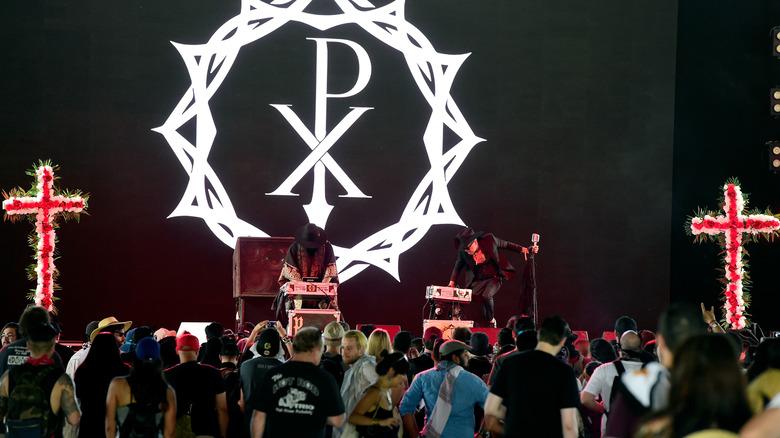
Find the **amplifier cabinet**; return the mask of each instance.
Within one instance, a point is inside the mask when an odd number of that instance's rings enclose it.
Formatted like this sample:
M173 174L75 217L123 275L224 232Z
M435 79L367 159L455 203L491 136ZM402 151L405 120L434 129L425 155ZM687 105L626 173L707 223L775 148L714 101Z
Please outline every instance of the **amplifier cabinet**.
M287 330L288 336L294 336L300 328L311 326L316 327L322 331L328 323L335 321L340 321L340 311L329 309L295 309L288 311L288 325Z

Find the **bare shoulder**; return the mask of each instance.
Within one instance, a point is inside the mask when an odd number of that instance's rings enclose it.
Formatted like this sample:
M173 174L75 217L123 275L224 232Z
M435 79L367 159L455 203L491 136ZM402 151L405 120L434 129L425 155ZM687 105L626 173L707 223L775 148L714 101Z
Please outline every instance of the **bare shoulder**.
M56 385L58 385L63 388L68 390L73 391L74 385L74 383L72 379L68 374L63 372L64 373L60 376L56 382Z

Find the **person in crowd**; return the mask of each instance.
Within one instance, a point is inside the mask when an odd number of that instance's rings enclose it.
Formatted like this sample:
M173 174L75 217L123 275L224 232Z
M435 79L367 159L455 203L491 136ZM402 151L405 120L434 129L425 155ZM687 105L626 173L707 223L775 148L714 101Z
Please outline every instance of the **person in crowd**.
M186 428L188 422L195 436L225 437L227 433L228 419L225 385L219 370L209 365L205 365L197 363L197 356L200 345L197 337L186 332L177 337L177 353L180 359L180 364L165 370L164 375L166 380L173 388L176 394L177 424Z
M131 363L134 355L135 348L140 339L147 337L153 337L153 330L147 326L140 326L127 331L125 338L125 343L120 348L120 355L125 363Z
M33 305L29 305L23 312L19 319L19 333L21 337L0 350L0 375L14 367L23 364L30 356L30 351L28 348L28 337L29 329L33 327L38 327L42 323L51 324L50 312L39 306ZM59 355L56 351L56 339L55 342L55 351L51 357L57 367L64 368L64 365ZM52 325L57 331L57 326Z
M439 349L440 363L434 368L423 372L417 375L401 402L400 411L406 436L418 436L418 426L414 416L416 408L422 399L424 400L426 413L423 434L427 436L458 437L473 437L475 429L475 405L483 409L489 391L483 381L463 368L468 362L469 348L464 342L449 340L441 344Z
M60 339L63 329L62 324L60 324L56 313L50 312L51 323L57 331L57 336L55 342L55 351L59 357L63 366L67 364L74 354L73 349L64 344L60 343Z
M469 344L471 347L470 351L471 355L466 369L481 379L490 374L492 368L492 364L488 356L494 352L488 335L482 332L474 332L471 336Z
M403 353L407 360L410 358L410 351L413 347L412 348L413 337L412 333L408 331L402 330L397 333L393 338L392 342L392 346L393 352L398 352Z
M579 339L574 342L575 348L582 357L587 359L591 359L590 347L590 343L588 339Z
M488 386L492 386L504 361L511 356L527 351L535 349L538 343L536 330L534 320L529 316L523 315L517 316L514 323L515 343L515 349L509 352L503 354L494 359L492 368L488 382Z
M366 349L368 341L362 332L355 330L345 332L342 342L342 355L344 362L351 367L346 373L340 391L344 405L346 417L350 415L365 391L369 386L375 383L378 378L375 368L377 364L375 357L367 354ZM334 426L333 438L339 438L344 429L342 425Z
M468 345L472 335L472 331L468 327L462 326L460 327L456 327L452 330L451 339L460 341Z
M0 420L4 420L10 436L19 436L23 433L29 433L30 429L37 429L43 438L62 434L62 416L72 425L78 426L80 419L80 412L75 400L73 380L64 372L62 365L57 366L52 358L57 331L48 320L48 312L41 307L27 307L20 320L20 324L28 346L29 356L24 363L11 368L0 377Z
M371 335L376 328L377 327L373 324L363 324L359 325L358 330L362 332L365 335L366 339L369 339Z
M255 350L255 356L251 359L242 363L240 368L241 390L241 406L244 413L244 430L246 437L251 433L250 424L255 407L248 403L254 393L262 384L265 374L270 370L283 364L284 353L281 347L281 334L285 329L277 325L276 328L266 328L260 332L255 343L249 348Z
M621 316L615 321L614 330L615 340L611 341L610 342L616 350L616 354L619 354L619 341L623 333L627 331L631 331L638 332L637 324L633 318L629 316Z
M336 428L344 423L345 414L344 404L339 396L339 390L333 377L318 366L323 353L322 338L319 329L312 327L304 327L297 332L293 340L293 356L291 360L267 372L259 389L252 394L250 404L256 406L252 421L252 438L271 437L324 437L326 423Z
M747 422L740 432L740 438L780 438L780 393L772 399L763 412L755 416Z
M374 330L368 338L367 347L365 353L379 359L381 351L390 351L392 347L391 340L387 331L383 329L379 328Z
M345 374L349 367L344 361L341 352L342 340L345 332L342 326L337 322L331 322L325 326L322 336L325 349L319 366L332 375L340 388L343 382Z
M505 360L496 377L485 405L485 428L492 432L508 437L573 438L577 436L576 411L579 401L575 376L571 367L556 358L570 334L569 326L564 319L558 316L549 316L542 322L539 332L539 342L534 350L512 356Z
M497 351L493 359L505 353L507 353L515 349L515 343L514 334L512 328L503 327L498 333L497 336Z
M442 332L438 327L430 326L424 331L423 340L424 351L416 358L410 359L410 371L413 376L434 366L432 355L434 344L436 339L441 339L443 336Z
M76 396L80 404L82 414L78 436L86 438L101 436L105 432L106 400L109 385L114 378L120 376L126 376L131 369L120 359L120 351L116 344L113 334L107 333L102 333L97 335L82 365L77 368L74 380L76 387Z
M19 338L19 324L15 322L10 322L5 325L0 333L0 349L4 348L9 344L18 340Z
M605 437L629 438L634 436L641 417L649 413L666 409L668 405L670 384L669 373L674 361L674 353L688 337L706 333L707 327L699 311L693 306L682 303L674 303L660 315L656 338L659 361L646 364L640 371L625 373L622 377L622 387L626 390L615 395L611 403L611 419L608 423Z
M100 321L92 321L87 324L85 331L86 339L82 344L82 348L77 351L74 354L68 362L66 368L66 372L71 378L75 378L75 374L76 370L83 362L85 360L91 345L91 334L97 327Z
M154 438L171 438L175 437L176 415L176 397L173 389L166 382L164 378L159 343L150 336L137 341L129 375L125 377L116 377L110 383L105 403L104 437L108 438L129 436L134 433L138 436Z
M417 357L424 352L424 347L423 338L421 337L415 337L412 341L412 347L417 351L413 352L411 352L406 356L411 359Z
M583 425L584 428L590 433L590 437L596 438L601 437L601 426L603 414L592 410L586 407L581 404L578 408ZM581 393L582 390L588 383L595 370L602 365L600 362L594 361L590 361L585 367L582 374L578 378L578 389Z
M655 340L655 333L649 330L641 330L639 333L640 337L642 340L640 348L644 350L646 345L650 342Z
M618 355L610 342L602 338L596 338L591 341L590 348L591 357L592 359L602 363L609 363L618 359Z
M393 338L392 344L393 352L397 352L402 353L408 362L410 358L417 357L417 351L412 346L413 336L411 332L402 330L397 333ZM404 379L404 384L399 386L395 395L394 401L399 401L403 395L409 382L411 382L414 376L411 372L410 367L407 367L406 379Z
M119 348L125 343L126 338L126 334L132 325L132 321L119 322L115 317L111 316L101 320L93 331L90 336L90 340L93 341L98 334L104 332L112 333Z
M737 433L752 416L746 394L746 388L736 352L728 339L720 334L703 334L688 338L676 351L670 380L669 401L667 408L653 415L641 425L636 435L640 438L648 437L667 436L674 438L681 438L700 431L718 429Z
M369 436L379 438L396 438L400 429L400 416L396 410L391 395L392 389L402 385L409 369L409 364L404 352L395 352L390 354L385 351L381 353L381 359L376 367L376 371L379 376L378 380L368 388L353 410L347 421L355 427L359 436Z
M580 395L581 404L595 412L603 414L601 424L602 435L604 434L609 416L611 395L614 380L627 371L633 371L643 368L640 356L641 337L634 331L628 330L621 336L619 346L620 358L597 368ZM599 395L602 402L596 400Z
M206 342L201 344L198 354L198 362L202 364L210 365L216 368L220 368L220 361L219 357L222 346L222 338L224 329L222 324L218 322L213 322L205 326Z
M501 256L499 249L506 249L517 252L528 253L528 249L514 243L500 239L491 234L485 234L481 231L475 232L472 228L468 227L460 231L455 237L454 244L459 253L450 278L448 287L454 287L461 271L467 269L466 278L467 288L472 289L472 296L476 298L475 304L481 303L479 318L491 327L498 326L494 317L494 297L501 286L503 279L510 279L514 276L515 270L506 259ZM533 249L537 251L538 246Z
M241 406L241 383L238 369L237 368L239 351L237 345L232 337L227 336L222 339L222 346L219 357L221 362L219 370L224 380L226 391L226 398L228 413L228 430L226 438L239 438L243 436L242 430L243 426L243 416Z
M749 383L747 391L752 411L756 414L762 412L771 399L780 392L780 339L776 338L765 339L758 347L766 350L767 360L767 369L757 376L754 380Z

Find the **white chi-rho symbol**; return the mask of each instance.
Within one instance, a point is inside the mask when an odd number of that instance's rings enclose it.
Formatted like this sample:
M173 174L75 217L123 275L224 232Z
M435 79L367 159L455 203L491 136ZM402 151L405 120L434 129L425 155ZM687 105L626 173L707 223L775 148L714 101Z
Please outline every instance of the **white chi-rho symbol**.
M381 268L400 281L398 262L400 255L420 241L432 226L443 224L463 225L450 197L447 185L475 145L484 140L474 134L451 95L450 91L458 70L469 54L451 55L437 52L424 34L404 18L404 0L398 0L377 8L368 0L333 0L341 12L321 15L304 11L315 0L243 0L240 13L226 22L203 44L189 45L174 43L188 70L191 84L162 126L154 129L165 137L190 179L181 200L169 217L187 216L202 218L215 235L227 245L234 247L238 236L269 236L266 232L239 218L220 180L208 162L209 153L218 132L208 103L228 74L242 47L256 42L288 23L297 22L322 32L344 25L354 24L403 55L410 74L431 109L425 130L420 135L423 146L419 157L431 166L420 181L405 206L400 206L396 223L378 230L351 247L343 247L334 242L340 281L344 282L371 265ZM315 177L311 203L304 207L311 221L324 225L332 208L324 198L324 177L327 169L347 192L346 196L368 198L327 153L340 136L371 108L353 108L329 133L324 125L328 100L347 97L360 92L371 77L369 57L364 49L352 41L323 38L307 38L317 44L317 74L314 133L307 129L288 105L273 105L292 126L311 150L306 159L270 195L294 195L291 188L312 169ZM357 56L360 68L354 87L340 94L329 94L325 82L327 75L327 49L329 44L346 44ZM192 142L177 131L191 120L196 124L196 137ZM444 139L444 130L451 131L456 139ZM258 159L258 168L264 164Z
M332 131L327 132L326 122L327 102L328 98L344 98L354 96L364 89L368 83L371 75L371 65L369 56L365 49L353 41L338 39L307 38L317 43L315 97L315 121L314 134L310 131L288 105L272 104L290 124L310 149L310 153L279 187L267 195L298 196L291 191L310 169L314 168L314 183L311 203L304 207L310 222L325 228L328 217L333 208L325 199L325 169L329 171L348 193L341 197L361 198L370 198L359 189L328 153L335 143L370 107L352 107L350 112L340 121ZM328 77L328 43L339 43L350 47L358 58L358 74L355 83L349 91L332 95L327 91Z

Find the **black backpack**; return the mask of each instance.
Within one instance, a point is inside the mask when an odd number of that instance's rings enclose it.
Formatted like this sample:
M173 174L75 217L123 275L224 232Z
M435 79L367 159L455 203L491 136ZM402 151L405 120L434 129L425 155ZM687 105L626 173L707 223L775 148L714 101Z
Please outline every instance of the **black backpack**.
M613 405L613 402L617 394L620 387L622 387L621 378L622 374L625 372L625 368L620 359L611 362L614 364L617 371L617 376L613 380L609 399L610 405L610 410ZM604 413L608 416L609 412L608 411Z
M146 404L134 402L127 405L128 412L124 420L119 428L119 438L157 438L161 428L163 415L159 407L159 402L155 399ZM131 400L135 400L131 391Z
M51 393L57 381L64 373L63 369L53 366L40 366L36 367L29 364L22 364L9 370L8 374L9 384L9 393L8 408L5 418L8 438L14 438L41 437L53 434L59 423L59 416L52 412L50 402Z

